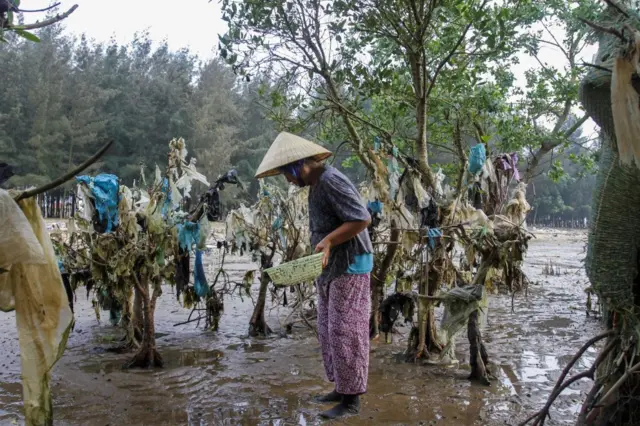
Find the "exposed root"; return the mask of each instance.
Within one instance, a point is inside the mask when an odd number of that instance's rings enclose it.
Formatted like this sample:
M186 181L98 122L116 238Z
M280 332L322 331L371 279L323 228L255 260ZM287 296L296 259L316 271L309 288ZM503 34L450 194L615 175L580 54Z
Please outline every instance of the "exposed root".
M249 336L254 337L266 337L273 333L272 329L268 325L264 319L265 318L259 318L256 320L251 322L249 326Z
M470 314L468 322L468 337L470 344L470 363L472 371L468 379L488 386L490 385L489 375L486 367L489 363L487 351L482 341L482 337L478 322L478 315L479 311L476 310Z
M137 368L147 369L150 368L162 368L164 364L161 356L158 351L154 348L146 347L141 347L139 351L134 356L125 366L126 369Z

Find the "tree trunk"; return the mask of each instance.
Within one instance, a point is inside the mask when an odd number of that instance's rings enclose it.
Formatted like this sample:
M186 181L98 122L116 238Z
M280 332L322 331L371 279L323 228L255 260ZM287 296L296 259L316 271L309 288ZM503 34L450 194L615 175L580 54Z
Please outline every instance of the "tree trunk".
M440 353L443 348L438 338L434 304L421 301L418 305L418 328L414 327L412 331L413 338L409 338L408 357L409 361L421 358L428 359L432 353ZM444 247L441 243L437 243L433 259L431 259L425 267L429 272L422 275L427 277L419 282L419 294L433 296L436 294L442 277L443 263L446 255Z
M149 368L156 367L161 368L163 365L163 360L156 348L154 316L155 312L156 302L161 293L160 284L154 282L153 296L149 297L148 277L143 277L139 282L141 284L138 289L142 300L143 322L142 342L137 352L127 366L129 368Z
M142 339L144 326L143 303L143 298L138 288L134 289L133 314L132 318L133 336L139 343Z
M266 336L272 333L272 331L266 322L265 315L265 309L268 286L270 282L268 275L264 273L262 273L260 281L260 286L258 298L249 326L249 335L253 337L260 336Z
M434 304L429 304L424 325L424 338L425 348L428 353L440 353L443 348L439 341L436 322L435 308ZM435 253L436 257L429 266L430 270L426 294L430 296L435 296L442 279L442 273L445 253L443 245L439 243Z
M379 336L380 314L380 307L384 297L384 287L389 270L393 264L393 260L398 249L399 244L392 243L399 241L400 232L394 219L391 223L390 241L392 244L387 245L387 250L380 266L371 277L371 289L372 305L370 323L370 337L375 338Z
M485 385L490 385L486 366L488 363L488 355L484 346L478 320L479 312L480 311L476 310L470 314L468 324L468 337L470 344L470 359L471 373L469 377L470 380L477 381Z
M142 316L141 312L136 319L135 304L135 299L131 300L131 294L124 300L123 307L122 318L120 322L121 327L125 330L125 335L121 341L123 342L120 346L113 348L111 351L118 353L130 352L139 348L142 337ZM136 330L136 321L140 320L140 326ZM134 289L132 293L136 294L138 292ZM140 312L142 309L140 306ZM141 299L139 299L141 304Z

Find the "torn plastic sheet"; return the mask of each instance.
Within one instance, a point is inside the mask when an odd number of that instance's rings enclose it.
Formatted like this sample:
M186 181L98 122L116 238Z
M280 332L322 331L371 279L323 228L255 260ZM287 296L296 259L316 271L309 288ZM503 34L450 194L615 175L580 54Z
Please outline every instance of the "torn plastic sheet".
M119 220L118 204L119 202L119 181L117 176L110 174L101 174L94 177L84 176L80 176L76 178L78 182L83 183L90 189L90 196L94 202L95 208L98 212L99 219L103 224L106 220L105 232L111 232L114 228L118 226Z
M73 321L73 317L52 244L39 208L34 198L23 200L16 204L8 192L0 190L0 256L5 255L0 262L0 267L10 271L0 275L0 310L6 311L15 309L19 338L25 421L26 425L53 425L52 400L49 383L52 368L63 353Z
M468 285L461 287L455 287L446 293L439 295L444 298L445 311L441 323L441 329L443 336L446 340L447 344L442 352L442 356L451 355L454 351L455 337L467 323L470 314L476 310L481 309L482 315L486 315L487 306L488 308L486 293L484 285Z

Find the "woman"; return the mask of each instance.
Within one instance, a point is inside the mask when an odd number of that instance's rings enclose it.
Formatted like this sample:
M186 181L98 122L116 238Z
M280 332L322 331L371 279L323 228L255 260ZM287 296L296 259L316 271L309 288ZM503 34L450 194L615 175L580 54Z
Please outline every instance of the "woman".
M360 406L360 396L366 392L369 360L369 322L371 305L370 292L370 275L373 265L373 249L367 230L371 217L361 201L357 190L347 177L331 166L324 165L320 162L332 155L329 151L300 137L283 132L276 139L265 156L256 174L257 178L283 174L290 183L303 187L309 186L309 218L312 244L316 253L323 252L323 271L316 283L318 291L318 333L326 373L329 380L335 383L335 389L328 394L314 398L316 402L338 404L320 415L326 418L336 418L349 414L358 414Z

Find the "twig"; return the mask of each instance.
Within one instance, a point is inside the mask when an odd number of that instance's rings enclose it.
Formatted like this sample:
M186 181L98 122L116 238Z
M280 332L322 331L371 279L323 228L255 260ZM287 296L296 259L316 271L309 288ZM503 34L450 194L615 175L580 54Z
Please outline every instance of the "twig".
M583 18L578 18L579 20L580 21L594 29L598 31L614 35L624 42L628 42L628 41L621 32L615 29L611 28L607 28L600 25L587 20Z
M10 26L6 28L9 30L31 30L43 28L52 25L61 21L65 19L75 11L78 7L78 5L74 5L66 12L57 15L49 19L31 24L27 24L18 26Z
M556 384L552 392L552 393L558 389L572 368L575 364L582 356L586 350L599 341L611 336L616 332L613 330L609 330L594 337L585 343L576 354L563 371Z
M175 327L188 324L194 322L202 320L200 314L197 318L191 319L188 320L183 322L172 325Z
M616 334L614 330L609 330L599 335L594 337L585 343L566 366L559 378L548 400L543 409L539 411L524 421L518 426L525 426L531 421L535 419L534 426L540 424L544 424L545 419L549 416L549 411L553 403L564 390L573 383L583 378L593 378L596 370L599 365L609 352L614 346L613 342L609 344L592 365L590 369L582 373L577 374L565 382L565 378L576 363L582 356L586 350L599 341Z
M588 63L583 61L582 64L583 66L590 67L603 71L610 73L612 73L612 70L607 68L606 67L591 63Z
M38 188L22 192L14 198L14 201L18 201L36 196L56 187L63 184L77 175L93 164L106 153L105 152L113 145L113 141L110 141L104 146L94 155L75 169L58 178L53 181Z

